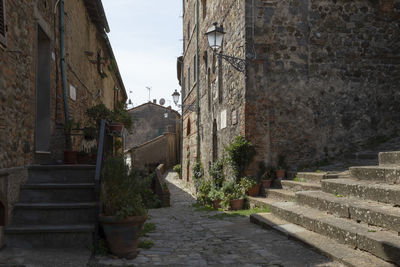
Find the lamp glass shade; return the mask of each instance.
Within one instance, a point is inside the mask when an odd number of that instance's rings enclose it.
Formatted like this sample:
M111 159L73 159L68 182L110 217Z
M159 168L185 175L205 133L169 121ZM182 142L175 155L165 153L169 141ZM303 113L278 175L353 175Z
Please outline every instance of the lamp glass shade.
M224 32L222 27L217 27L215 23L213 26L209 28L206 34L208 39L209 46L214 50L219 49L222 45L225 32Z
M175 104L176 106L179 100L180 95L178 91L176 89L175 92L172 94L173 100Z

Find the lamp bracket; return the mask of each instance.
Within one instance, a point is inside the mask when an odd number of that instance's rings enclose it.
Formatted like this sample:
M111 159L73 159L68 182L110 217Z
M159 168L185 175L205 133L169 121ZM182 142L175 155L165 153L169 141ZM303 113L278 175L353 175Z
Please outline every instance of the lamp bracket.
M177 106L182 109L182 112L185 113L185 111L189 110L193 112L197 111L196 110L195 102L191 103L193 104L186 105L182 105L178 104Z
M246 69L247 61L244 59L239 58L231 56L216 52L217 51L213 50L214 54L220 58L222 58L229 62L237 71L244 73Z

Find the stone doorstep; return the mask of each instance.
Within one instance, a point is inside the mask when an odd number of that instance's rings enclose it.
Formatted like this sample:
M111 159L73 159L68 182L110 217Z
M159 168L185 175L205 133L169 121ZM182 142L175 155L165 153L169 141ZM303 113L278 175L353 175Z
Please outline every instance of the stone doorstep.
M289 201L293 201L295 198L295 194L293 191L282 189L266 189L266 197L269 198L280 200Z
M379 165L381 166L390 165L400 165L400 151L394 151L390 152L380 152L379 155Z
M11 226L5 227L5 234L32 234L53 233L69 233L90 232L94 232L95 228L96 227L92 224L71 224L67 225L41 225L19 226Z
M338 261L348 266L357 267L363 266L364 267L374 267L378 266L383 267L396 266L367 253L359 250L355 250L332 239L314 232L308 230L298 225L292 224L269 213L261 213L259 214L252 214L250 217L250 221L263 227L268 229L272 229L292 239L299 241L319 253L323 255Z
M265 208L270 208L272 203L278 202L277 201L277 200L265 198L266 197L248 197L248 202L249 200L250 205L252 208L255 207Z
M399 264L400 262L400 237L392 233L385 231L376 231L376 226L375 228L362 225L347 219L339 218L317 210L306 207L300 206L294 203L289 202L271 203L271 210L272 214L290 222L304 227L309 230L336 240L340 243L348 245L351 247L360 249L368 252L382 259Z
M317 190L321 190L321 184L303 182L299 182L288 180L282 180L281 182L283 189L284 189L296 192L299 191L307 191L311 190L313 191Z
M359 167L350 167L349 169L351 178L356 178L356 179L372 181L383 183L392 184L400 184L400 166L395 167L391 166L361 166Z
M332 194L318 191L305 191L296 193L296 203L300 205L307 205L307 206L331 213L337 216L350 219L385 228L385 229L400 232L400 208L393 207L393 205L384 204L372 201L366 201L351 197L352 198L344 197L338 197Z
M301 178L304 179L309 183L319 183L321 180L326 178L327 177L327 173L325 172L318 173L316 172L298 172L296 176L301 179Z
M400 205L400 185L391 185L379 183L377 184L372 183L369 181L362 181L350 179L334 179L330 180L326 180L322 181L322 191L328 193L334 193L340 194L346 196L351 196L374 201L396 205Z

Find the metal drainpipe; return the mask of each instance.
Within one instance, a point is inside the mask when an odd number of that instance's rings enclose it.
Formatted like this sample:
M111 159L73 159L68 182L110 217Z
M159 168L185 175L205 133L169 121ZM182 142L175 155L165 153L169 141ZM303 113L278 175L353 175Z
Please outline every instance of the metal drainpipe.
M62 78L63 98L64 102L65 118L65 123L68 123L69 119L69 109L68 105L67 88L66 70L65 57L65 43L64 45L65 39L64 41L65 36L64 11L64 0L60 0L60 55L61 53L60 58L61 72Z
M199 104L200 98L200 91L199 70L199 0L196 0L196 72L197 96L196 100L197 114L197 162L201 162L200 157L200 102Z

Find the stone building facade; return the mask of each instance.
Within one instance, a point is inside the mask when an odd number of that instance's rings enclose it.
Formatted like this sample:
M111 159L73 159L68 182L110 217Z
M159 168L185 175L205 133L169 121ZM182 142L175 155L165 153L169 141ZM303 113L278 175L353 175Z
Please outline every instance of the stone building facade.
M171 167L178 162L180 157L181 131L181 117L179 113L171 108L170 106L166 107L156 104L156 100L152 101L128 110L133 122L133 128L125 137L125 146L124 150L129 162L133 167L143 169L150 169L154 170L159 164L163 164L167 167Z
M200 159L206 171L211 162L225 153L224 147L230 143L236 135L242 134L256 146L257 156L249 171L254 174L260 161L276 166L279 156L283 156L292 169L343 155L359 148L374 139L396 135L400 124L399 109L400 48L400 0L357 1L293 0L282 1L268 0L183 0L183 56L178 69L182 91L184 107L197 102L199 109L192 112L187 108L183 113L183 152L182 168L185 179L190 180L192 167L200 151ZM226 60L219 60L208 46L205 34L214 21L223 26L226 33L221 53L247 59L246 73L237 72Z
M17 0L1 0L0 11L0 173L9 175L0 175L0 201L11 207L18 197L19 185L26 180L26 166L34 164L62 163L66 140L64 130L66 114L65 104L67 104L70 119L81 121L83 126L86 119L84 115L87 108L102 102L112 110L118 101L126 102L127 96L107 35L109 28L102 5L101 0L91 1L84 0L72 1L38 0L29 1ZM62 58L61 32L64 28L65 66L65 80L62 74ZM74 149L78 151L80 143L75 139ZM61 21L62 14L64 18L64 27ZM64 6L63 13L59 10Z

